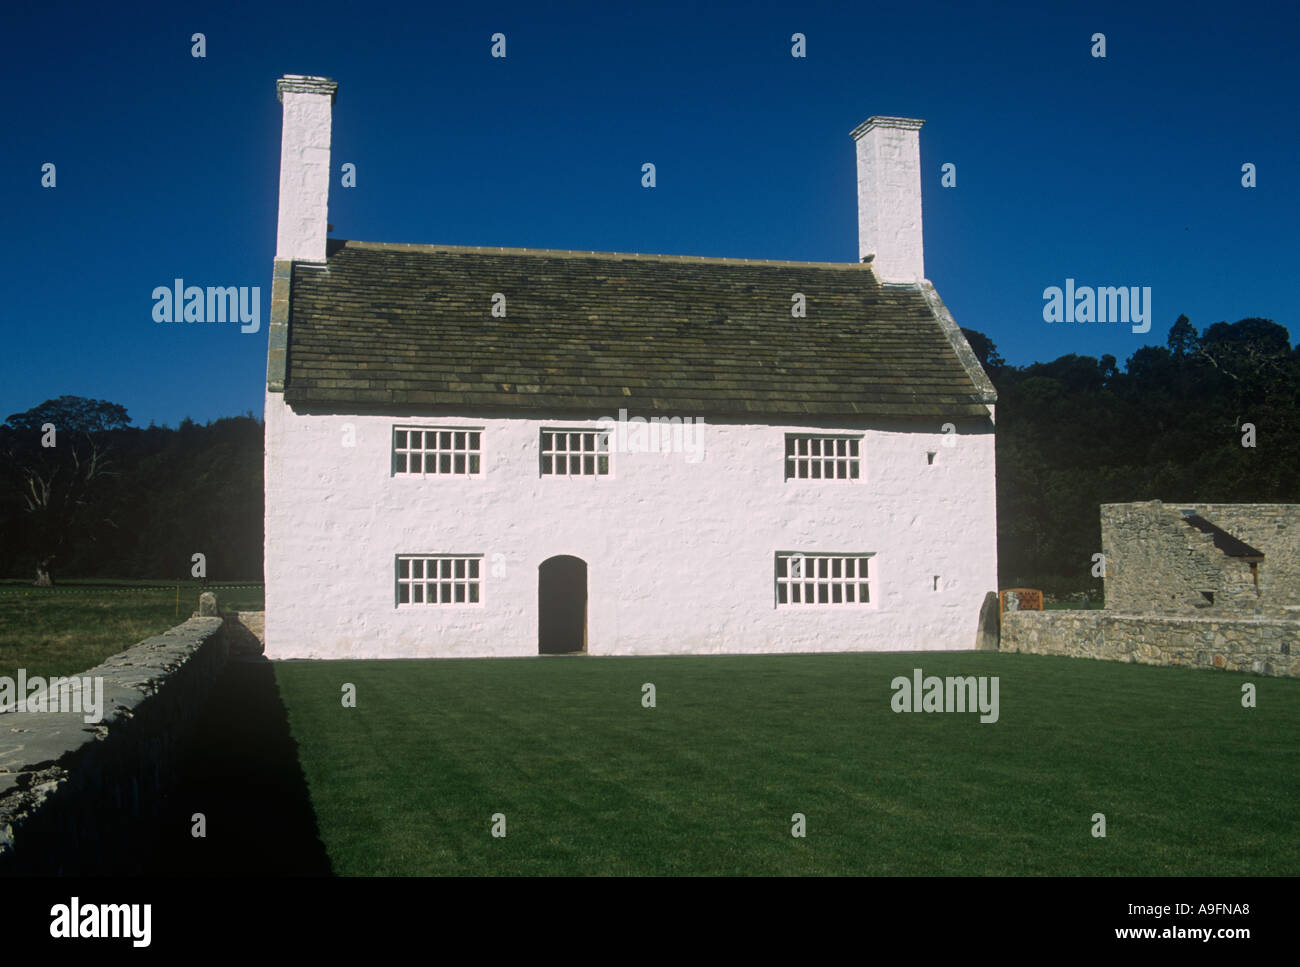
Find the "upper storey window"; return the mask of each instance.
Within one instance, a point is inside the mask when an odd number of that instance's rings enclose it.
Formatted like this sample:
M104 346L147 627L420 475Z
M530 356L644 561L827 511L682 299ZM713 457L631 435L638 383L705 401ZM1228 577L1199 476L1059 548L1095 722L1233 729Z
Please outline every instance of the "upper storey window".
M592 476L608 476L610 472L609 440L607 431L589 431L541 430L541 475Z
M434 475L432 474L471 476L481 474L481 429L458 427L427 428L395 427L393 442L393 474Z
M785 445L785 479L860 479L861 436L787 434Z

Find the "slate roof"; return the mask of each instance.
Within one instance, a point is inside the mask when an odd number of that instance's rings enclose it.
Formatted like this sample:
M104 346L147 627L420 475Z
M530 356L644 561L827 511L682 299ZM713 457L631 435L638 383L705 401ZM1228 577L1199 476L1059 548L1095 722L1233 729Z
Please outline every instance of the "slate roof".
M1192 511L1182 510L1182 520L1190 526L1201 532L1212 536L1214 546L1228 556L1238 558L1264 560L1264 553L1236 537Z
M331 241L326 265L293 264L289 294L287 360L282 381L286 400L294 406L345 412L373 409L538 410L640 415L800 417L864 417L939 418L985 417L994 390L931 286L882 286L868 266L845 263L802 263ZM806 295L807 318L791 318L792 294ZM491 316L493 293L506 295L506 318ZM272 339L274 368L277 327L273 304Z

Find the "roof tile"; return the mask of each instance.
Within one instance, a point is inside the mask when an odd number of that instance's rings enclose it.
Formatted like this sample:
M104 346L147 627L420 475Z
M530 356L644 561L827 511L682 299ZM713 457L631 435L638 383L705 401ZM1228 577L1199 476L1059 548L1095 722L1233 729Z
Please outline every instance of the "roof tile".
M294 265L285 397L290 404L323 407L454 405L467 409L611 411L621 408L644 414L830 417L857 416L938 418L983 416L991 395L974 384L920 287L882 287L868 267L853 264L761 262L676 257L390 245L335 241L325 267ZM791 295L806 295L807 318L791 318ZM506 295L507 318L492 317L493 293Z

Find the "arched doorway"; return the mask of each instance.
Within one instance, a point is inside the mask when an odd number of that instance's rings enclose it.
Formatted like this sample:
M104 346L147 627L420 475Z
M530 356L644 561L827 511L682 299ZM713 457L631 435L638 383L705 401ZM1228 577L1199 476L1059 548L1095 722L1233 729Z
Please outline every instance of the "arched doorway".
M586 652L587 564L578 557L560 555L548 559L539 566L538 595L539 603L538 642L540 655Z

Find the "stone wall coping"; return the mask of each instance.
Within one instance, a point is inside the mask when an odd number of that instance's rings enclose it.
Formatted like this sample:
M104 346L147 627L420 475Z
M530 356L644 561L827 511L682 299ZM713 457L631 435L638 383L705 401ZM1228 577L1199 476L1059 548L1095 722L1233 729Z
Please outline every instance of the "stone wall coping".
M1050 616L1091 617L1098 619L1139 620L1145 622L1160 622L1218 624L1274 625L1300 627L1300 616L1290 618L1264 615L1236 615L1213 616L1111 611L1104 609L1053 609L1038 611L1016 611L1003 613L1003 622L1013 616Z
M39 844L28 849L29 862L39 854L45 873L63 871L65 862L77 863L76 843L66 838L74 834L92 836L107 832L87 830L84 812L104 805L91 799L91 788L106 796L115 782L128 785L133 799L144 795L136 768L153 773L159 744L169 745L181 737L182 721L196 713L195 700L226 661L223 617L193 617L167 631L144 640L82 672L53 678L102 680L100 721L87 722L85 708L57 711L11 710L0 714L0 872L13 855L16 841L37 824L43 828L35 837ZM62 858L41 852L52 841L70 852ZM51 841L52 828L62 831Z

